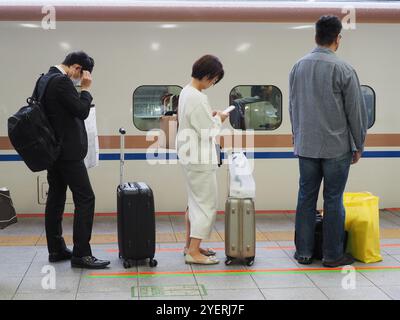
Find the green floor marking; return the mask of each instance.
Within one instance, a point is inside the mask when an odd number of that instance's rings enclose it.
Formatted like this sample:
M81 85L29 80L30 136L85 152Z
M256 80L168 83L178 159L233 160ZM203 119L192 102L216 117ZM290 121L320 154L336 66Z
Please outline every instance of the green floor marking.
M203 296L208 295L204 285L160 285L158 286L148 286L132 287L131 290L132 297L137 297L139 294L139 297L156 297L179 296Z

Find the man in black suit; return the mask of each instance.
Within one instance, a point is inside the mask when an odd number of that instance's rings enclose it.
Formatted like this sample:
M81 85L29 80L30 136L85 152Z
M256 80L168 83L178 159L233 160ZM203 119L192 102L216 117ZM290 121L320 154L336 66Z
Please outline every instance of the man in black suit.
M55 131L56 137L61 145L61 153L54 166L48 170L47 176L49 187L45 216L46 233L50 262L56 262L70 259L72 267L96 269L104 268L111 262L99 260L92 256L90 244L93 223L95 203L95 198L84 162L88 147L87 136L84 121L89 115L92 99L89 89L92 81L91 74L95 61L85 53L81 51L70 53L60 65L51 67L48 73L41 78L38 87L38 93L42 90L47 79L55 74L59 74L50 80L43 99L45 110L51 124ZM71 190L75 207L73 230L73 251L68 249L62 236L62 219L65 205L67 186ZM80 81L81 91L79 94L75 87Z

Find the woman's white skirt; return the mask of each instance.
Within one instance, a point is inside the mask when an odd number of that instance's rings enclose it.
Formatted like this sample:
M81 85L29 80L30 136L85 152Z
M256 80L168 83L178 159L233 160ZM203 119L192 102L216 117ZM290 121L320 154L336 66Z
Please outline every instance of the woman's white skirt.
M216 219L217 205L217 183L216 170L198 171L189 170L184 167L184 174L186 183L188 198L189 218L191 230L190 238L203 239L209 238Z

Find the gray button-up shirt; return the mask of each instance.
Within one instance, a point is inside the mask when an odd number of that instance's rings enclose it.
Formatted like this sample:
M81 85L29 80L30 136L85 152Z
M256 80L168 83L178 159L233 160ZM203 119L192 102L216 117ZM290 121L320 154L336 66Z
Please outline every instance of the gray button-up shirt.
M363 151L368 124L368 116L359 81L355 70L347 63L339 59L333 51L327 48L318 47L295 64L290 74L289 85L289 110L294 140L294 154L300 156L314 158L335 158L351 151Z

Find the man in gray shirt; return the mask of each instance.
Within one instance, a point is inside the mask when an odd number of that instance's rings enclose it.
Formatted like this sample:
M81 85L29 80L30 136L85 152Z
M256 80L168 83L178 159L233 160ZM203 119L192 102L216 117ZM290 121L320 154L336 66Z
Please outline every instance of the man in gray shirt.
M324 179L323 260L324 266L331 267L350 264L355 260L349 255L344 253L344 234L345 210L343 204L343 194L348 176L350 165L358 162L363 152L368 123L367 114L357 74L351 66L337 57L335 53L340 44L342 25L336 16L323 16L317 21L315 39L318 46L312 52L301 59L295 64L290 74L289 87L290 92L289 109L294 141L294 153L299 157L300 178L296 218L296 252L295 257L301 264L312 264L314 245L314 236L317 212L316 207L321 183Z

